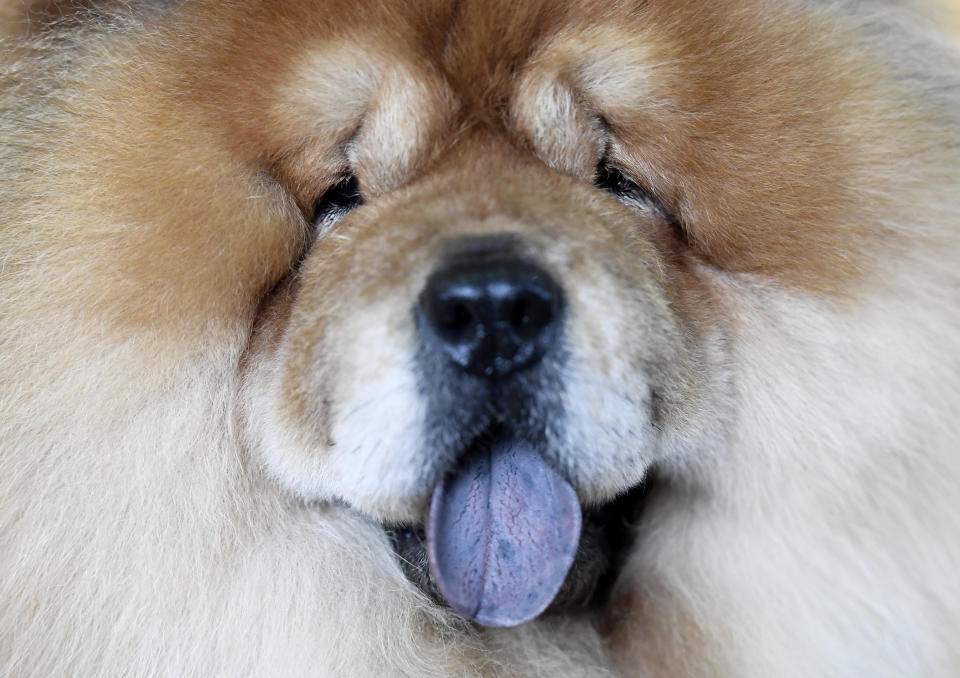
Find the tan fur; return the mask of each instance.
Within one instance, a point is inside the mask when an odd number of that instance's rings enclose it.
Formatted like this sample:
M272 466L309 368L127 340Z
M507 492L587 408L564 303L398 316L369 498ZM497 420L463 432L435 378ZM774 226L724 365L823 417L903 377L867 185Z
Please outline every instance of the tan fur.
M372 2L196 2L3 3L0 124L0 675L635 676L954 676L960 673L960 520L960 103L960 54L926 17L893 3L739 0ZM527 255L562 281L569 297L569 359L561 401L569 423L546 432L557 465L589 505L638 484L653 463L664 477L637 529L637 542L605 610L549 616L514 629L481 630L428 600L404 578L377 522L417 519L440 470L424 443L423 400L410 366L417 347L411 307L451 237L507 233L519 238ZM315 240L308 223L314 201L348 169L357 175L366 203ZM675 219L623 204L593 186L595 166L605 154L655 196ZM656 422L637 402L660 401Z

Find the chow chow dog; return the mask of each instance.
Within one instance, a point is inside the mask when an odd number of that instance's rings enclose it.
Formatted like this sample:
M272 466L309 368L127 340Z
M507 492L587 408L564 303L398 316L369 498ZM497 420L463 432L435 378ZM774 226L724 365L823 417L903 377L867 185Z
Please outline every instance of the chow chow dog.
M12 676L302 676L361 677L958 676L960 663L960 57L931 8L837 0L479 0L398 2L169 0L6 2L0 105L0 674Z

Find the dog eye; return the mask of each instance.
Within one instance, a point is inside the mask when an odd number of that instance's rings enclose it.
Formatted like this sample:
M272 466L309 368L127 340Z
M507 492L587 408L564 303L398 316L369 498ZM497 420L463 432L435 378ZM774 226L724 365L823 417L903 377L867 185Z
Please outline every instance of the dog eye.
M595 177L595 183L597 187L611 194L627 207L644 212L655 217L657 221L665 225L674 238L672 242L680 244L690 244L687 232L678 216L648 190L636 182L620 169L610 164L607 158L603 158L598 164Z
M605 157L598 164L595 177L595 186L610 193L628 206L646 209L651 209L660 213L665 211L657 200L645 189L630 178L621 170L611 165Z
M329 188L317 201L314 206L312 222L316 231L317 235L321 235L338 222L349 212L363 203L357 178L352 173L343 177Z

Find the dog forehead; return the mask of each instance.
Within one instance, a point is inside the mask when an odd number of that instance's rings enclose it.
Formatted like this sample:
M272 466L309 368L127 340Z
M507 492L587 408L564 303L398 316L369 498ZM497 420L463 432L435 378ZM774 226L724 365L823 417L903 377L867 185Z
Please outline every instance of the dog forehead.
M814 40L791 6L777 7L777 20L762 17L765 7L749 0L726 0L715 7L691 0L610 3L537 1L509 5L505 2L327 3L257 3L240 17L213 3L182 6L184 23L196 12L212 32L195 46L163 40L177 50L157 68L168 81L166 107L178 113L185 99L195 100L206 130L221 130L220 141L249 165L269 166L305 210L344 172L353 171L371 200L410 183L442 155L463 144L465 130L482 129L550 168L585 182L603 154L673 210L699 251L723 268L774 275L790 283L842 292L859 270L852 256L872 234L845 217L866 210L881 216L887 207L863 194L857 179L874 162L890 163L897 150L881 128L882 118L863 114L886 87L879 73L874 94L858 75L871 67L855 47L842 45L827 31ZM119 98L113 77L104 83L107 96ZM169 35L181 34L174 18Z
M366 26L347 26L309 40L307 49L289 58L292 63L270 110L274 129L296 132L283 146L294 147L307 135L313 144L322 139L324 150L346 149L346 162L364 178L365 190L372 195L395 188L436 153L462 140L464 129L481 127L534 150L549 166L589 180L605 145L602 119L582 95L588 83L600 81L630 90L634 97L650 52L640 36L614 27L609 6L602 20L583 22L591 3L530 2L518 7L497 1L492 3L465 2L446 14L433 11L427 2L401 7L389 31L370 31Z

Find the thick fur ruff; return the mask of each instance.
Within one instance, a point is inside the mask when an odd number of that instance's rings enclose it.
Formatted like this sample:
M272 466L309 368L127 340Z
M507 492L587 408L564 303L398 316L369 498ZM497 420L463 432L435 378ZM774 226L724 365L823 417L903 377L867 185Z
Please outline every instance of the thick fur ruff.
M0 17L0 506L0 675L577 677L630 676L960 676L960 172L960 53L937 29L948 21L893 2L721 0L374 2L357 1L6 2ZM431 489L479 429L512 415L589 509L649 480L649 490L608 600L548 613L517 628L482 629L434 599L406 577L383 527L422 521ZM451 242L505 236L564 287L564 346L525 376L529 410L467 417L471 391L425 356L411 308ZM355 176L364 204L316 217L338 180ZM605 186L598 165L624 178Z

